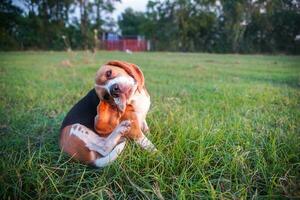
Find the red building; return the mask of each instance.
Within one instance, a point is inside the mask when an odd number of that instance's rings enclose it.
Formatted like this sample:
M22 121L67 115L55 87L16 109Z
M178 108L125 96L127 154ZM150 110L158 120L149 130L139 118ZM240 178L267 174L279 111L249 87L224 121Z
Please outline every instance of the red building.
M145 51L150 50L150 46L144 38L145 37L137 36L120 36L116 34L111 33L107 33L102 37L102 41L101 41L103 49L110 51Z

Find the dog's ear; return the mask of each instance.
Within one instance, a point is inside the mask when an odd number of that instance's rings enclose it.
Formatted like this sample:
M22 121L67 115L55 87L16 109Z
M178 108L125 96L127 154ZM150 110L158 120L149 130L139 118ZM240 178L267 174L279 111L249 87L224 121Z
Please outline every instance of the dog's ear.
M102 136L106 136L112 132L119 123L120 117L121 117L121 113L114 107L110 104L104 101L100 101L100 102L97 107L97 114L95 118L94 125L95 130Z
M144 85L144 76L142 72L138 66L134 64L125 62L123 61L113 60L115 61L109 61L107 64L107 65L111 65L119 67L123 69L131 76L137 81L138 86L138 90L141 91L143 89Z

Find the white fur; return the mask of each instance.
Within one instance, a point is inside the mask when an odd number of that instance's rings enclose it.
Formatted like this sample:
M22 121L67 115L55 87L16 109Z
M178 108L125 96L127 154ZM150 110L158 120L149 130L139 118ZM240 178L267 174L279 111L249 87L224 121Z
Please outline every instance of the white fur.
M112 79L108 81L106 85L107 85L107 88L109 88L113 85L117 83L118 84L122 84L127 85L131 87L133 87L135 84L135 82L133 78L131 77L123 76L119 76L117 77Z
M131 77L121 76L119 76L115 78L110 80L104 85L95 84L95 88L104 88L109 94L110 96L110 89L112 85L116 84L120 84L127 85L127 86L132 88L132 94L129 95L132 96L137 87L137 84L136 84L134 79ZM123 106L122 102L120 98L114 98L114 101L117 106L122 110L124 109L124 104ZM128 103L127 101L126 103Z
M113 164L111 163L117 159L117 158L121 153L123 151L126 144L126 140L116 145L115 144L118 140L118 136L120 136L120 133L130 126L127 124L131 122L128 121L123 121L114 131L108 138L103 138L94 133L94 132L79 124L73 124L70 131L70 135L73 135L77 137L84 142L86 146L89 150L98 152L99 153L105 156L100 158L95 158L94 163L95 167L104 167L108 165ZM106 148L109 147L108 149Z
M110 91L110 87L114 84L118 83L119 84L124 84L129 86L130 87L134 87L136 85L134 79L131 77L121 76L119 76L115 78L110 80L104 85L95 84L95 88L104 88L111 96Z
M83 126L79 124L73 124L70 131L70 135L74 135L75 136L85 143L85 145L89 150L97 152L103 156L106 156L110 154L112 150L116 145L119 141L123 134L130 129L130 121L126 120L121 122L107 138L104 138L97 135L97 134Z
M114 101L118 108L122 111L126 108L125 107L122 102L120 98L114 98Z
M73 124L70 131L70 135L74 135L75 136L85 143L86 147L90 149L91 150L96 151L102 155L105 155L106 153L105 149L104 148L105 143L105 139L99 136L92 131L86 128L79 124Z
M99 158L94 161L94 165L97 167L104 167L109 165L113 163L121 153L123 150L126 144L126 141L124 141L117 145L116 146L107 156Z
M149 139L143 134L142 137L136 140L137 144L139 144L142 148L147 150L151 152L154 152L158 150L156 148Z
M130 77L121 76L111 80L106 84L105 85L101 85L95 84L96 89L98 87L106 89L106 90L110 95L110 88L113 84L117 83L122 84L127 84L130 86L135 87L132 89L133 93L130 97L127 103L132 104L135 110L135 112L137 116L140 127L145 127L146 131L148 128L146 120L146 116L149 110L151 102L150 101L150 97L144 89L140 91L137 90L137 85L134 80L134 79ZM143 136L137 140L136 141L142 148L151 151L157 151L157 150L150 140L143 134ZM121 102L119 98L114 98L114 100L117 105Z
M146 120L146 116L149 110L151 102L150 101L150 97L143 88L141 91L136 90L136 91L132 97L130 98L129 103L132 104L135 109L135 112L138 119L139 124L142 129L142 131L146 131L149 130ZM149 139L143 134L140 138L136 140L136 143L140 145L142 148L147 150L151 152L154 152L158 150L156 148Z
M136 91L134 95L130 98L129 103L132 104L135 109L136 114L141 128L142 126L143 128L143 124L146 118L146 116L149 110L150 106L150 98L143 89L141 92L137 91Z

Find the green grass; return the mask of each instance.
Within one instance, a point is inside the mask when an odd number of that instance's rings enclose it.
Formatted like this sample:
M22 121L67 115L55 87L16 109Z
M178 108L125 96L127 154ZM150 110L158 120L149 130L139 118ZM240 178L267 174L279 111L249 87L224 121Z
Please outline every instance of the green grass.
M17 52L7 53L1 52L0 57L0 156L0 196L4 199L63 199L67 198L96 199L102 198L121 199L258 199L266 198L275 199L300 197L300 57L285 56L196 54L188 53L135 53L131 55L120 52L100 52L94 57L91 53L81 52L70 54L62 52ZM58 145L59 127L65 115L72 106L92 88L96 70L107 61L113 59L124 60L138 64L145 73L147 87L153 101L147 118L151 132L149 136L160 152L157 156L143 151L134 143L130 143L117 161L112 165L103 169L94 169L73 161L60 152ZM73 67L65 67L61 62L67 59L71 61Z

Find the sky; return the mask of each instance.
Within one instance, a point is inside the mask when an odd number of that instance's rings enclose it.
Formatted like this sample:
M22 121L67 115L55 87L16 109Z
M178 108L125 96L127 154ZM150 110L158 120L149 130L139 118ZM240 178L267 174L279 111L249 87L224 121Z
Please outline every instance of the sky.
M121 0L121 2L119 2L115 3L115 10L112 15L115 20L117 21L118 17L126 8L131 7L133 10L138 11L146 11L146 7L148 0ZM23 8L24 8L24 4L22 0L13 0L13 2L14 4ZM77 11L75 11L75 15L78 16L79 16L79 10Z
M133 10L138 11L146 11L146 7L148 0L122 0L122 1L115 4L115 7L116 9L113 14L113 17L116 21L117 19L117 18L126 8L131 7Z

